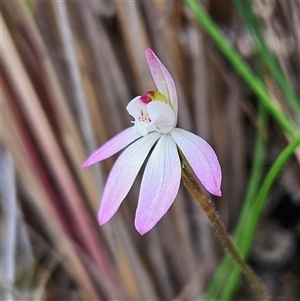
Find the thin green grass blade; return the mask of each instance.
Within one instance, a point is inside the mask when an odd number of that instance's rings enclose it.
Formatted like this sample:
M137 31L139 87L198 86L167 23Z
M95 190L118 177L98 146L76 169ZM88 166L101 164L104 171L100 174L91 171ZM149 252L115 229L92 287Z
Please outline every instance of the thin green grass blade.
M220 30L218 27L209 16L201 4L192 0L184 0L191 10L196 18L226 57L230 61L232 65L249 86L266 108L271 114L286 133L292 137L297 137L297 129L293 123L275 104L274 97L270 93L262 81L254 73L238 53L233 49L233 45L228 39Z
M242 256L246 257L246 254L250 248L252 241L251 237L245 235L244 229L249 225L252 224L252 215L248 214L251 209L253 201L257 192L263 176L263 167L266 155L266 138L263 131L258 131L256 140L256 144L254 153L253 168L251 174L247 191L244 205L239 221L238 225L233 238L234 242L239 246L239 248L244 250L246 252L241 251ZM229 277L227 277L227 285L225 285L221 297L230 300L233 296L239 284L241 278L240 277L241 273L236 265L231 271L230 266L231 265L227 265L225 271L230 271ZM263 130L267 122L268 117L266 111L261 105L259 108L259 124Z
M267 65L278 85L281 89L288 103L298 116L300 116L300 99L298 98L292 85L285 75L276 57L270 50L268 46L260 29L258 19L254 14L249 0L244 1L234 0L234 3L240 15L248 26L248 28L253 36L257 46L258 53L261 59L261 63Z
M243 208L237 228L233 238L234 241L238 246L242 256L247 257L256 229L258 225L261 214L267 202L269 193L271 188L278 176L281 170L287 161L292 155L296 149L296 148L300 146L300 136L298 136L284 149L273 164L266 177L254 200L249 199ZM228 276L228 273L224 279L227 279L223 286L223 291L221 295L222 300L231 300L239 282L241 272L235 267ZM206 300L210 300L213 293L211 287L210 287L206 294ZM220 268L228 264L228 259L225 258ZM247 237L243 241L241 241L241 237ZM217 286L214 282L212 285Z
M226 286L235 287L238 285L240 272L239 268L235 264L231 257L227 253L215 274L213 281L208 289L205 294L205 300L211 300L218 299L220 292L227 292ZM262 131L258 131L256 140L255 147L253 162L253 167L251 173L245 201L244 210L243 212L247 212L254 197L258 189L258 187L262 177L262 167L265 159L266 153L266 140L265 136ZM238 229L242 229L250 222L247 214L244 218L240 218L240 223L243 225L238 228L233 239L235 243L238 247L244 244L243 239L249 239L240 231ZM259 110L259 123L262 129L266 123L267 117L266 111L263 106L260 105ZM224 278L226 280L224 283ZM230 274L227 273L230 271Z
M274 98L269 92L265 85L256 75L242 58L233 48L231 43L210 18L199 2L188 0L185 1L192 11L199 22L207 32L230 62L256 95L261 103L276 120L282 128L291 138L298 139L298 131L293 123L275 104L276 102ZM239 248L242 255L246 256L250 248L255 231L261 212L266 202L269 190L279 172L276 168L283 165L280 159L283 155L284 163L288 157L284 157L286 153L293 154L288 152L294 146L294 141L288 149L275 162L268 175L254 202L252 202L258 190L258 186L261 181L261 169L262 163L261 159L265 157L265 148L262 143L264 138L262 136L257 138L257 143L255 165L251 177L250 184L245 203L236 232L234 236L234 241ZM240 271L233 263L229 256L225 256L224 260L216 274L213 282L208 290L204 295L206 300L217 299L220 295L222 300L229 300L234 294L240 278ZM274 60L268 58L268 65L274 77L278 80L284 75L280 73L281 69L279 69ZM285 91L290 99L294 99L292 89L286 84L289 89ZM260 160L258 159L260 150L262 150ZM264 55L267 55L265 48ZM229 275L227 271L232 271ZM273 174L275 170L277 174ZM221 291L221 295L217 293Z
M253 240L255 232L259 222L261 214L266 204L268 199L268 195L272 186L279 175L280 172L287 161L292 155L296 149L296 148L300 146L300 136L298 136L286 147L278 157L272 166L267 175L257 195L252 204L249 204L249 210L247 210L246 205L241 215L240 220L245 220L248 218L251 222L247 224L245 223L239 223L234 238L238 235L237 239L242 236L247 237L240 246L240 251L244 257L246 257L250 249L251 244ZM221 297L225 300L230 300L234 293L238 283L239 276L237 273L235 276L235 282L228 283Z

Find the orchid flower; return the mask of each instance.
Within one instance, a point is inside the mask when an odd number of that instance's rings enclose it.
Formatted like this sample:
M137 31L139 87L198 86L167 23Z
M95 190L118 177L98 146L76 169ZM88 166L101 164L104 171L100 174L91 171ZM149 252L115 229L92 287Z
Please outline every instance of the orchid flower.
M145 52L146 58L158 91L150 91L136 97L130 101L126 108L129 114L134 118L133 125L118 134L95 151L82 166L86 167L107 158L126 148L115 163L109 175L103 194L98 217L100 225L104 224L115 214L131 188L147 156L151 153L145 169L141 184L135 218L135 226L139 233L143 235L154 227L159 220L164 216L174 201L179 189L181 176L181 164L178 149L182 152L192 168L195 174L206 189L212 194L217 196L221 196L221 168L214 150L205 140L190 132L176 127L178 111L178 104L176 88L172 77L166 68L151 49L147 48Z

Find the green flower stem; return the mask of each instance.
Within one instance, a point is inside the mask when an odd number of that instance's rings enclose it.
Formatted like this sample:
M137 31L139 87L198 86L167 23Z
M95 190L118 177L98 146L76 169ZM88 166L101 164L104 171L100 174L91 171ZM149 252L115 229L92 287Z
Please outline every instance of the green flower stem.
M235 68L236 70L246 82L259 99L275 119L291 138L295 138L297 135L297 129L293 123L285 116L275 104L276 102L273 97L269 92L263 82L254 74L250 68L244 61L238 53L233 49L233 45L214 23L206 12L202 5L198 1L190 0L183 0L190 8L196 18L214 41L219 48Z
M214 207L210 202L208 198L204 195L195 179L194 178L192 170L189 164L186 160L182 153L181 155L182 163L182 176L183 182L185 186L189 192L195 199L199 204L206 214L216 231L224 248L230 253L243 272L245 276L251 285L252 289L256 293L260 300L264 301L271 300L268 293L261 283L259 279L253 271L247 264L236 249L227 232L223 224L218 217Z

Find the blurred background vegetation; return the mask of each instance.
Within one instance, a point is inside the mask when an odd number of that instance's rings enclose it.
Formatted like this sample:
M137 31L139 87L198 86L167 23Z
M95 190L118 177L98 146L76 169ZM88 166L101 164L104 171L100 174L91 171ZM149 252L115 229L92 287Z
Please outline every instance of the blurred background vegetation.
M131 118L125 108L132 98L155 88L144 54L145 49L150 45L175 79L179 97L179 126L200 135L213 146L220 160L223 172L222 197L213 199L220 216L241 252L252 266L272 295L273 300L300 300L300 209L299 140L300 16L300 0L248 1L213 0L209 1L87 1L3 1L1 5L1 237L1 300L254 300L255 296L229 257L223 261L224 253L206 217L185 190L181 189L171 209L153 230L141 237L133 225L140 178L136 183L116 215L104 226L97 226L97 213L102 190L115 157L84 170L80 167L89 154L108 139L130 125Z

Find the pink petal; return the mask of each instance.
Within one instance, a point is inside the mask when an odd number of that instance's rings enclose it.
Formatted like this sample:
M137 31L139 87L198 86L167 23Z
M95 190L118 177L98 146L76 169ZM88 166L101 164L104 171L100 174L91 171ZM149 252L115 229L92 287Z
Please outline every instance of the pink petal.
M163 135L157 144L152 153L146 166L141 185L138 204L136 212L135 223L135 227L142 236L144 234L154 227L156 223L160 220L170 207L174 200L178 192L181 176L181 166L177 149L175 142L170 135Z
M221 196L221 192L220 188L222 175L221 174L221 168L219 162L215 153L211 146L203 139L196 135L185 130L176 128L177 129L172 130L171 134L178 146L181 150L197 176L203 185L210 193L214 195Z
M151 48L147 48L145 52L146 57L152 76L159 91L160 92L169 99L172 107L175 114L175 119L177 119L178 111L178 105L177 94L175 84L172 77L169 72L152 50Z
M154 144L162 134L154 132L136 141L125 149L123 153L119 157L115 163L109 175L103 194L98 217L99 219L99 224L101 225L108 221L113 216L128 193L144 161Z
M115 154L137 139L141 137L136 131L134 127L131 127L124 130L118 134L108 141L94 152L84 163L81 167L86 167L103 160Z

